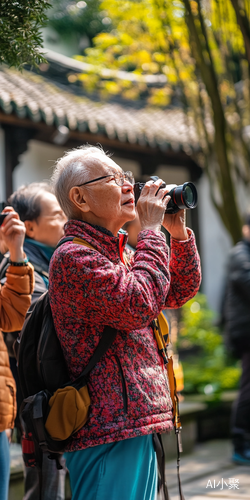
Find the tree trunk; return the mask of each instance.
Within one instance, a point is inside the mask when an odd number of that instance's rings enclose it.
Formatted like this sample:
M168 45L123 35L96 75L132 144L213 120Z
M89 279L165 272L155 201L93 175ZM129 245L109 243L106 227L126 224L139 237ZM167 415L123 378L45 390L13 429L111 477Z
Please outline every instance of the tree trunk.
M250 68L250 28L248 19L245 11L239 4L238 0L231 0L231 2L235 11L238 25L239 25L244 40L246 55L246 57Z
M215 151L220 169L221 181L220 189L223 207L223 212L225 215L227 222L226 226L231 236L234 243L238 242L241 238L241 219L238 210L231 172L231 168L228 157L228 147L226 137L227 131L225 117L218 89L218 85L211 55L209 49L207 40L204 34L205 27L201 26L200 19L194 17L191 8L189 0L182 0L186 10L187 25L190 36L191 48L203 81L210 99L213 112L213 120L215 132L214 143ZM197 28L197 20L199 23L199 34ZM220 216L222 211L216 207Z

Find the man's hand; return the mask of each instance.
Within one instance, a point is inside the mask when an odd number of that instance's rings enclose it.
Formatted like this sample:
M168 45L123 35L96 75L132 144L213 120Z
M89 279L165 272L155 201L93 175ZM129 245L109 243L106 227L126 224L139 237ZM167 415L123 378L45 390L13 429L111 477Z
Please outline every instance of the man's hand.
M139 199L137 205L137 210L140 218L141 230L147 229L152 230L158 232L161 230L161 226L163 222L164 215L168 201L170 200L170 196L166 196L169 189L166 188L160 189L159 188L163 182L160 178L156 182L148 181L143 188Z
M7 438L9 442L10 443L11 443L12 431L11 429L6 429L5 432L7 436Z
M169 215L171 214L165 214L162 226L169 232L172 237L173 238L180 241L186 240L189 238L186 227L186 210L181 210L175 214Z
M5 218L3 223L0 229L2 237L4 242L8 248L10 253L10 260L14 262L20 262L24 260L25 256L23 249L23 244L26 230L24 223L20 220L19 216L12 207L6 207L2 213L10 212Z
M164 228L168 231L173 238L179 240L184 240L188 239L188 234L186 228L186 212L185 210L181 210L176 214L165 214L163 220L162 224ZM165 190L167 193L177 186L176 184L172 184L166 186Z

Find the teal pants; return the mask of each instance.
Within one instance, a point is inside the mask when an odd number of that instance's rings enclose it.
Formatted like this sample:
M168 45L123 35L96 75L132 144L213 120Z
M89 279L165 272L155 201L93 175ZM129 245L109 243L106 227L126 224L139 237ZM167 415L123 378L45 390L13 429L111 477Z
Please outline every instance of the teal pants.
M9 481L10 471L10 448L7 436L5 431L1 432L0 433L0 499L3 500L7 500L8 498Z
M147 435L108 444L101 445L78 451L65 453L66 465L69 471L72 494L72 500L156 500L157 496L157 463L156 454L154 450L152 435Z

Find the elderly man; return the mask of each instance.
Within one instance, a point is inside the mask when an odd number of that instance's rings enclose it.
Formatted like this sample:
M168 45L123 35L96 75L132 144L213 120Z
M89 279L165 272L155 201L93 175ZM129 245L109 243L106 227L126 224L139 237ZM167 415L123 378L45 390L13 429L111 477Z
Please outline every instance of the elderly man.
M84 239L93 248L89 248L67 241L55 251L50 264L50 301L57 334L61 343L72 380L77 377L90 360L106 325L118 330L112 345L90 373L88 385L91 402L89 418L85 426L74 435L65 455L74 500L99 498L103 500L152 500L156 498L157 467L152 435L172 430L172 406L166 372L155 340L152 323L163 308L178 308L197 293L200 282L200 264L193 233L185 225L185 217L183 211L173 216L165 215L166 206L170 198L167 194L169 189L159 189L162 181L146 183L137 205L141 226L135 253L129 267L125 263L123 253L127 237L118 230L136 215L133 188L134 180L131 172L125 172L99 148L83 147L68 153L58 161L53 176L55 193L62 209L70 219L65 227L65 235ZM162 223L172 236L171 247L171 258L161 229Z

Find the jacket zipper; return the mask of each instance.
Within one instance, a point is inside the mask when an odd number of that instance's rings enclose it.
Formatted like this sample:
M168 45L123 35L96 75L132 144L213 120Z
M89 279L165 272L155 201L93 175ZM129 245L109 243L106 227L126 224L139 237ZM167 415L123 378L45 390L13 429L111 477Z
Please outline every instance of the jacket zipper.
M124 234L120 234L119 237L118 245L119 253L120 258L122 263L125 265L125 263L123 253L125 247L125 243L126 237Z
M117 355L114 355L115 358L118 366L119 372L121 378L122 386L122 392L124 411L126 415L127 413L127 408L128 404L127 397L127 392L126 387L125 380L123 372L119 358Z
M13 410L12 415L12 421L10 426L12 429L12 427L14 423L15 418L14 413L14 390L12 386L8 384L6 384L10 391L12 398L12 406Z

